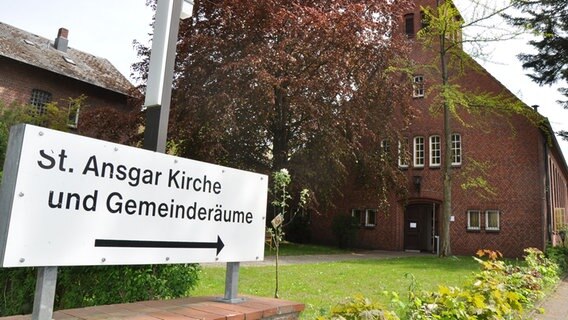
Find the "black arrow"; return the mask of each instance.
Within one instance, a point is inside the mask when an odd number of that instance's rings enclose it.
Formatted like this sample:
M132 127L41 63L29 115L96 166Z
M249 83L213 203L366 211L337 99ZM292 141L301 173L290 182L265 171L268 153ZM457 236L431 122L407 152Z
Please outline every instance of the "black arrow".
M219 236L218 237L216 242L180 242L158 241L130 240L99 239L95 239L94 247L112 247L135 248L179 248L202 249L216 249L217 256L223 248L224 244Z

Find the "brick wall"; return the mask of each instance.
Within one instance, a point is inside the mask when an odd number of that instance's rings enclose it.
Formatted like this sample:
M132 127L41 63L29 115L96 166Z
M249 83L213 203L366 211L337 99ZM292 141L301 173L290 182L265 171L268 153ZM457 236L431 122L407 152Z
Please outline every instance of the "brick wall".
M47 71L39 69L33 67L4 57L0 57L0 101L6 104L14 103L29 103L32 89L39 89L52 93L52 101L58 102L61 107L66 107L68 98L76 98L82 94L87 96L85 107L98 107L107 106L122 109L126 109L127 105L127 98L125 95L110 91L87 83L72 79Z
M450 229L453 255L472 255L479 249L489 249L498 250L510 257L522 256L524 248L531 247L544 248L547 240L547 227L546 162L549 156L559 157L549 152L543 132L523 116L480 111L471 113L460 111L460 119L453 119L452 132L461 134L462 143L462 164L454 169L452 214L454 218ZM414 168L411 161L408 169L404 169L408 179L407 189L411 192L406 200L391 194L391 209L387 212L379 212L376 226L372 228L361 228L357 230L355 247L394 250L404 250L405 204L437 205L436 221L440 219L440 205L443 201L443 180L441 168L434 168L429 165L429 149L428 140L431 135L439 135L442 139L442 154L445 145L443 135L443 119L440 107L435 107L434 93L427 91L440 81L440 75L432 72L433 68L422 68L436 60L436 48L426 48L411 38L408 43L413 47L411 56L416 65L417 74L423 75L426 89L426 97L414 99L413 106L416 116L406 135L411 143L415 136L424 136L426 161L424 168ZM356 180L351 179L343 189L348 192L336 202L335 210L328 210L320 215L312 215L312 239L317 242L333 244L335 239L330 229L334 214L348 214L352 208L374 208L379 201L372 199L372 190L363 190L357 186ZM505 98L516 99L505 87L472 60L463 76L454 71L449 73L464 91L500 94ZM461 185L482 172L477 163L485 164L484 176L496 194L480 193L478 189L463 189ZM500 227L498 231L487 231L484 218L486 210L500 210ZM481 228L477 231L468 230L467 210L481 210ZM418 31L420 27L420 5L433 4L435 1L418 1L414 13L414 30ZM416 190L412 182L414 176L422 177L420 192ZM525 105L526 110L530 113L532 109ZM563 172L565 180L568 174Z

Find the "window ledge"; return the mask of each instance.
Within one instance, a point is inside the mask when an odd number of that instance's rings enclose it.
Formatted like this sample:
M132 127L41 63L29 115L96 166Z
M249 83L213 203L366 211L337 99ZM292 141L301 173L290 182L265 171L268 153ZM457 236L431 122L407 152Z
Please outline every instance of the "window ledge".
M481 229L472 229L466 228L466 232L473 233L481 233Z

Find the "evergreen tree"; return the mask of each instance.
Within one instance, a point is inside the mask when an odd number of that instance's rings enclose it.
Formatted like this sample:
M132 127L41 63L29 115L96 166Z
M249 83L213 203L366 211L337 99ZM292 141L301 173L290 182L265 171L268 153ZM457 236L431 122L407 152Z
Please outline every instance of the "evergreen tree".
M568 81L568 0L513 0L514 7L520 10L521 16L516 16L506 15L506 17L512 25L521 27L532 33L536 38L528 42L538 51L534 54L527 53L519 55L519 59L523 62L523 67L532 70L531 79L540 85L550 85L557 82L565 85ZM568 88L562 86L559 90L564 96L568 97ZM559 133L564 139L568 140L568 131L562 131ZM565 108L568 108L568 100L558 101L563 104Z

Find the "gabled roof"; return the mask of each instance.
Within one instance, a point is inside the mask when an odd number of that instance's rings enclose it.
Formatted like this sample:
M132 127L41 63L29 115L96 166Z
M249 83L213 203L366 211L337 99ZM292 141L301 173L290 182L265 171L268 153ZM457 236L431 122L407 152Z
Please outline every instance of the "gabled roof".
M127 95L131 94L133 86L108 60L68 47L65 52L56 49L53 44L53 41L36 35L4 23L0 22L0 56L6 57L26 64L84 82L112 91Z

